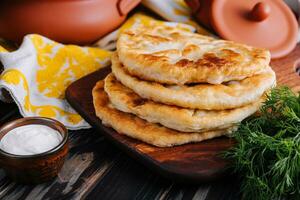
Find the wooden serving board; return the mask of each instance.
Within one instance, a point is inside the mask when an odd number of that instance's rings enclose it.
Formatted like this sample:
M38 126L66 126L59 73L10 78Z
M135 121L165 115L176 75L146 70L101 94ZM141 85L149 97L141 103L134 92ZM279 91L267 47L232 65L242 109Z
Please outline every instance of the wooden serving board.
M88 122L99 130L99 133L104 135L108 139L130 155L135 158L146 166L166 177L174 180L194 183L199 182L210 181L220 177L226 175L226 168L228 164L225 160L220 157L220 153L234 145L234 140L226 137L217 138L197 143L168 148L161 148L153 146L147 144L118 133L111 128L103 126L100 119L96 117L92 101L92 89L97 81L104 78L110 72L110 68L105 68L86 76L70 85L66 92L66 97L68 101L81 116ZM295 90L300 90L300 78L296 72L296 66L295 61L300 58L300 46L298 45L294 51L288 57L281 59L272 61L271 65L275 70L277 74L278 83L287 85L291 87Z

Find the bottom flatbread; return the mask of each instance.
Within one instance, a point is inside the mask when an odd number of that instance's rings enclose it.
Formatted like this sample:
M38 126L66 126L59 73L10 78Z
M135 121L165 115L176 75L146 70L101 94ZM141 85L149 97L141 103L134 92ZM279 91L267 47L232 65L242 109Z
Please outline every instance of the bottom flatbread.
M104 125L114 128L118 133L127 135L128 136L159 147L169 147L194 142L198 142L209 139L232 133L237 127L226 128L228 129L206 131L208 132L194 133L188 133L176 131L162 126L158 124L151 123L139 118L135 115L122 112L115 109L110 105L108 97L104 90L104 83L101 79L95 86L92 91L94 107L97 115L102 121Z

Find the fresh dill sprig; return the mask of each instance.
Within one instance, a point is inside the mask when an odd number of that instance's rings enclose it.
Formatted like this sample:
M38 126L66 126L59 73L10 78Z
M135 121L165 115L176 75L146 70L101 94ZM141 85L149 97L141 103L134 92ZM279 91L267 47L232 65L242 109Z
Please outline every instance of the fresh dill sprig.
M300 199L300 94L296 95L287 87L278 87L272 89L266 100L261 108L261 112L259 116L252 117L242 122L239 128L234 134L237 145L225 153L224 156L232 161L232 166L237 173L242 177L242 182L241 189L243 199L271 200L276 199Z

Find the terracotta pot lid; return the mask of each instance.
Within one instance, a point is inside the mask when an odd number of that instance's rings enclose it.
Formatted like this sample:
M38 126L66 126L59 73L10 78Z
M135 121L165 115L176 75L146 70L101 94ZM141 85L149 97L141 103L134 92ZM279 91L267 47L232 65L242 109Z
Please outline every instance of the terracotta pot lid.
M281 0L235 0L216 0L212 2L210 21L214 29L222 38L239 42L258 47L266 48L270 50L273 58L283 57L293 50L297 42L298 25L295 17L287 5Z

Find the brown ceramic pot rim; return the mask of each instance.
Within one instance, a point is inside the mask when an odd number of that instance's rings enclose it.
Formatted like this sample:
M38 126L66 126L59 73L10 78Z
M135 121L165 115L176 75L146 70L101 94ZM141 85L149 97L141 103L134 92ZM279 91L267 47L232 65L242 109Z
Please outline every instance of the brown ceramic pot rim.
M26 117L18 119L17 119L4 124L0 128L0 141L2 138L3 131L5 135L8 131L21 126L36 124L41 125L45 125L58 131L59 131L62 136L62 140L58 145L47 151L42 153L30 155L18 155L9 153L1 149L0 150L0 155L11 158L22 159L27 159L38 158L54 154L61 150L67 142L68 140L68 131L64 125L60 122L56 120L50 118L42 117Z

